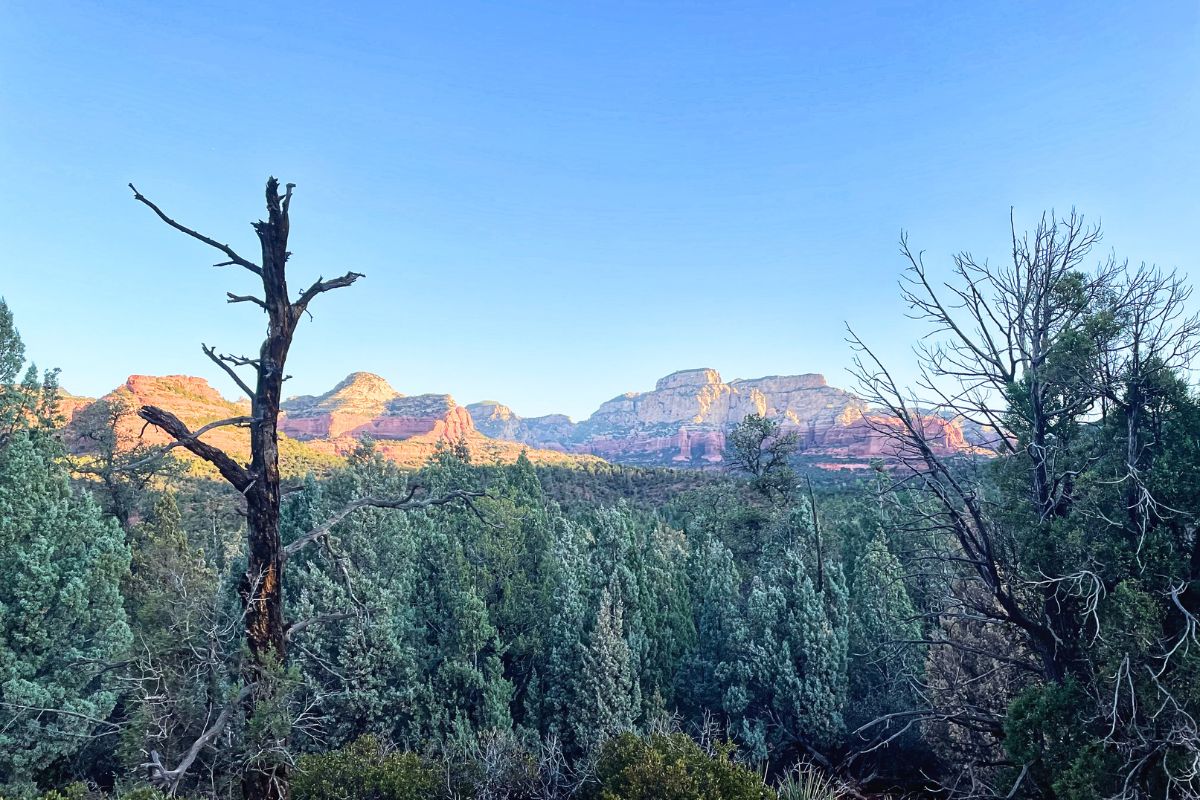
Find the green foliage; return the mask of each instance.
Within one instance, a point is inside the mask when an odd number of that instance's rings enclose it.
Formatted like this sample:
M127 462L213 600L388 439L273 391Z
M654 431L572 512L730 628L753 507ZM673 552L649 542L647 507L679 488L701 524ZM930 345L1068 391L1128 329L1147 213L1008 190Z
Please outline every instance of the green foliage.
M1079 683L1072 679L1062 684L1047 684L1030 687L1011 705L1005 725L1005 742L1010 754L1018 764L1028 765L1032 777L1037 784L1051 788L1056 798L1072 800L1111 796L1119 790L1118 761L1115 753L1107 752L1102 742L1102 734L1093 721L1087 719L1088 701Z
M46 431L59 421L57 410L58 392L57 371L47 371L41 375L32 363L22 373L25 363L25 347L15 326L13 315L4 300L0 297L0 446L18 431Z
M735 748L730 744L716 744L712 753L707 752L688 736L678 734L653 734L643 739L626 733L608 741L602 748L596 770L597 786L586 795L594 800L768 800L775 796L757 773L731 759Z
M213 556L191 542L174 492L158 494L148 515L129 534L132 553L131 568L123 586L134 643L131 653L130 684L134 689L125 696L126 720L120 735L120 758L130 769L143 762L145 752L158 751L168 763L174 763L212 722L213 708L219 708L237 691L240 605L229 576L223 577ZM203 751L194 774L206 767L218 772L234 760L233 746Z
M51 447L30 433L18 433L0 448L0 573L6 577L0 585L0 699L7 723L0 730L0 791L26 792L38 778L78 750L112 710L117 700L108 664L120 657L130 640L119 587L130 560L120 528L110 519L104 519L91 497L74 492Z
M120 793L119 800L168 800L171 796L156 788L141 786Z
M365 736L340 749L323 754L301 756L292 779L292 797L296 800L427 800L442 796L443 782L439 770L425 763L414 753L388 752L374 736Z
M856 728L887 714L907 711L915 707L917 700L915 687L921 680L925 652L908 644L922 638L922 626L906 589L903 568L890 551L884 534L880 530L859 559L850 589L849 648L849 701L846 716L851 727ZM903 742L908 746L916 742L916 730Z
M802 762L788 772L777 786L778 800L837 800L847 795L837 780L828 775L815 765L807 762Z
M749 475L754 488L766 497L785 499L795 491L798 478L788 462L798 449L799 436L797 431L784 431L777 420L757 414L751 414L738 423L727 435L725 457L731 467Z

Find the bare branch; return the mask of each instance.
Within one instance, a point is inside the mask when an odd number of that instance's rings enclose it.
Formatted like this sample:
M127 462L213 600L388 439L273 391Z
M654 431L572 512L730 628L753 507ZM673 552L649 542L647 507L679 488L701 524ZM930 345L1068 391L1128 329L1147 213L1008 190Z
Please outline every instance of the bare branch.
M113 472L127 472L136 470L154 463L163 457L172 449L185 445L184 441L176 440L143 459L113 468ZM252 423L253 418L248 416L238 416L209 423L194 431L191 435L190 439L198 439L206 433L219 427L246 427ZM78 472L95 472L96 470L86 467L80 467Z
M227 292L228 303L250 302L255 304L266 310L267 308L266 303L259 298L251 295L236 295L231 292Z
M263 272L259 266L237 254L229 245L220 243L215 240L179 223L167 215L155 204L140 193L133 184L129 183L129 187L133 191L135 200L144 204L156 213L156 215L168 225L222 252L228 257L229 261L220 263L213 266L240 266L260 276Z
M239 491L243 492L250 486L252 479L247 470L222 450L206 443L198 438L200 434L220 425L212 423L194 433L188 429L186 425L174 415L162 409L152 406L143 406L138 412L139 417L161 429L173 438L181 446L215 466L225 479ZM222 420L222 424L235 424L229 420ZM249 421L246 417L231 419Z
M343 276L326 281L320 278L301 294L296 302L292 304L291 311L293 321L298 320L307 309L308 304L319 294L339 288L347 287L353 284L358 278L365 277L363 274L350 271Z
M153 783L166 788L173 793L186 773L205 746L218 736L229 722L236 708L248 698L254 690L256 684L246 684L235 698L226 704L212 725L194 741L175 768L169 769L163 765L160 755L155 751L150 751L150 761L141 765L150 771L150 778Z
M415 510L461 502L465 504L477 517L486 522L486 518L473 503L474 499L486 496L486 492L455 490L439 496L419 499L414 499L418 487L413 487L404 498L380 498L368 496L354 500L332 515L322 524L287 545L284 549L284 559L288 558L314 541L326 536L333 527L357 510L368 507L402 510Z
M227 361L231 359L216 353L215 349L202 343L202 349L206 356L221 368L236 384L245 394L253 400L255 397L255 393L241 378Z

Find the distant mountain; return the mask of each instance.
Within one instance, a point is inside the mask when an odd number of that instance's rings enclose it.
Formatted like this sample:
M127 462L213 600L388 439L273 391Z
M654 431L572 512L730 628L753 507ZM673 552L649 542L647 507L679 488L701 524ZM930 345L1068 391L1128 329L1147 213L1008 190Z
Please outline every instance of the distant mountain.
M182 375L156 376L133 375L123 384L101 398L108 406L125 409L116 424L117 447L130 448L138 444L165 445L172 439L155 427L146 425L135 413L141 405L155 405L171 411L192 430L215 421L251 414L249 399L234 402L226 399L203 379ZM87 432L104 423L109 415L102 404L94 399L63 394L58 410L70 419L66 429L66 444L75 455L85 455L94 451L96 443ZM327 467L339 459L329 450L282 437L280 444L282 470L289 474L302 474L309 468ZM249 461L249 431L234 427L220 427L206 433L203 440L224 450L240 461ZM206 473L211 469L181 449L177 448L174 454L194 464L197 472Z
M467 405L478 429L492 437L572 453L590 453L615 462L644 465L707 467L722 463L726 432L748 415L757 414L778 420L784 428L798 431L803 454L852 466L893 454L890 440L879 431L899 422L871 410L865 401L850 392L829 386L821 374L774 376L725 382L716 370L704 368L675 372L659 380L652 391L624 393L603 404L588 419L575 424L563 415L522 418L505 405L492 401ZM944 453L977 452L983 444L983 432L960 421L929 415L923 420L934 446Z
M577 423L562 414L523 418L500 402L486 401L460 406L449 394L402 395L376 374L355 371L323 395L292 397L282 403L281 448L292 471L336 462L369 436L379 452L405 466L420 466L442 443L465 442L479 463L510 462L526 449L534 462L566 464L600 460L636 465L711 468L722 464L727 432L750 413L778 419L786 429L798 431L801 451L819 466L857 467L891 455L891 442L879 429L899 422L872 411L860 397L829 385L819 373L726 381L713 369L692 369L673 373L659 380L652 391L624 393L604 403L587 419ZM250 413L248 401L227 401L203 379L186 376L134 376L105 398L123 400L132 410L145 403L169 409L193 429L216 420ZM935 447L944 453L982 452L984 431L960 421L930 414L923 419ZM90 443L79 434L96 401L65 395L64 409L75 417L68 429L72 449L85 453ZM240 458L248 457L248 435L244 429L218 428L204 438ZM122 422L121 439L166 443L165 435L131 415Z
M308 468L336 465L367 436L375 439L378 452L404 466L421 466L442 443L466 442L478 463L512 463L524 450L535 463L586 463L600 460L586 454L570 455L554 450L541 450L509 441L491 439L476 430L470 414L448 395L402 396L376 375L360 372L352 374L324 395L293 397L283 403L280 449L283 470L290 474L303 474ZM101 399L118 402L130 410L117 427L120 445L130 447L139 442L154 445L168 444L170 438L153 426L147 426L132 412L142 405L156 405L174 413L193 430L213 421L250 414L249 400L229 401L202 379L189 376L134 376ZM96 400L63 393L59 411L70 418L66 431L67 444L75 454L86 455L96 444L84 434L101 409ZM206 433L203 439L244 461L249 459L249 438L247 430L225 426ZM177 449L179 457L192 460L184 450Z

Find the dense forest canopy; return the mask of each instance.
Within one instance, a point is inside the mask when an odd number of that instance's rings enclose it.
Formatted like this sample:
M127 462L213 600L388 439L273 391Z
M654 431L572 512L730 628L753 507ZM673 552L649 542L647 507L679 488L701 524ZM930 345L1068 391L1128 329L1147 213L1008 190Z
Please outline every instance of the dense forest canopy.
M1012 256L1000 266L962 254L947 268L929 266L904 241L904 301L932 333L917 350L924 376L912 392L852 334L860 385L893 447L869 474L836 481L796 460L794 434L770 419L748 416L730 436L727 475L641 469L481 463L464 444L449 442L419 471L399 469L365 440L345 463L287 482L265 462L226 464L203 450L200 432L169 430L181 446L218 465L225 482L179 470L170 450L116 446L114 420L129 412L169 429L169 409L111 409L86 421L94 445L88 459L70 458L62 445L56 374L28 367L11 311L0 302L0 775L3 797L293 796L299 798L796 798L898 796L1062 798L1200 797L1200 535L1200 408L1188 370L1198 342L1188 283L1175 274L1101 257L1099 230L1074 215L1044 218L1026 235L1014 226ZM287 196L269 184L264 256L278 259L270 269L232 253L231 262L263 277L267 298L229 298L264 307L272 321L260 361L210 354L224 368L250 367L253 416L229 424L252 426L268 450L274 428L261 413L280 398L272 376L302 315L264 272L285 270ZM930 411L964 418L998 432L992 456L947 455L927 421ZM277 575L271 624L258 576ZM299 298L306 303L328 288L319 280Z

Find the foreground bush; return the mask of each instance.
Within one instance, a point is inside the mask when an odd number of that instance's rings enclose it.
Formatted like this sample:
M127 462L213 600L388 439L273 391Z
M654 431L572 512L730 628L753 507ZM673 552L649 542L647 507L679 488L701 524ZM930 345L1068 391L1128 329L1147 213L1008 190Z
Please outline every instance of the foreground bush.
M588 795L595 800L772 800L776 794L765 786L761 777L743 765L733 762L731 756L735 746L731 744L718 744L714 753L709 753L685 734L655 734L642 738L627 733L608 741L602 749L597 767L598 786Z
M367 735L341 749L324 754L303 756L298 761L296 773L292 780L292 797L296 800L427 800L438 797L442 783L439 772L412 753L388 752L375 737Z
M802 763L789 772L778 786L778 800L838 800L846 795L842 785L835 779L826 775L818 768L812 764Z

